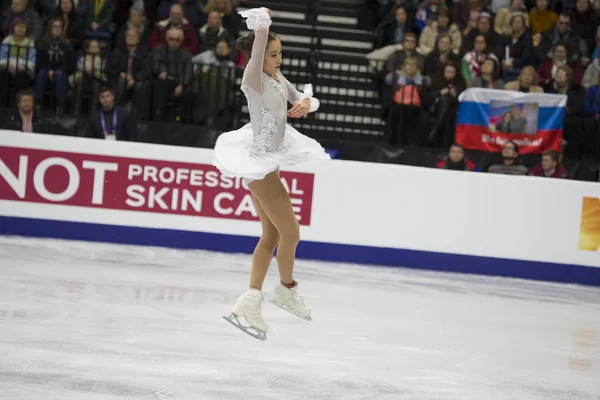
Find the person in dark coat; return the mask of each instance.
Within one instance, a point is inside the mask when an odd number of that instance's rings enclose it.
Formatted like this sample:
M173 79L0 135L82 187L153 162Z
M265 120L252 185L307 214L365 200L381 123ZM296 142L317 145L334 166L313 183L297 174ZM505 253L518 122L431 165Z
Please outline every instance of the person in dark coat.
M124 141L135 141L137 133L135 123L128 112L123 108L115 105L115 98L112 90L108 88L102 88L99 92L99 100L101 107L95 111L90 115L86 133L86 137L101 139L108 139Z
M147 65L148 60L148 56L146 48L140 44L140 35L138 29L131 28L126 31L126 48L116 48L108 58L106 69L110 87L116 91L117 104L123 106L128 99L132 98L135 107L142 106L145 102L140 100L148 95L148 85L147 80L149 76L149 69ZM136 110L143 114L146 113L142 110Z
M570 179L571 177L569 172L567 168L560 164L559 159L559 155L556 151L548 150L543 153L542 158L540 164L534 166L529 170L528 175L532 176L545 177L564 179Z
M73 72L75 54L72 47L65 39L64 32L64 24L62 19L58 18L51 18L49 21L46 34L42 40L38 45L37 56L37 76L35 84L36 98L36 102L43 103L44 91L50 82L54 88L57 98L58 105L57 113L62 110L66 98L68 86L68 75Z
M4 122L3 129L32 133L49 133L47 122L34 111L34 92L30 89L24 89L16 93L17 110L9 112Z

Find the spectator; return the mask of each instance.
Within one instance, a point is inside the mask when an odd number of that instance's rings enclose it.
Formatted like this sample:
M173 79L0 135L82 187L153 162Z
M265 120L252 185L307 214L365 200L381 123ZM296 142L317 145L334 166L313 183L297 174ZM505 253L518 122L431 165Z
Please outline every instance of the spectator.
M567 52L570 58L569 62L573 59L580 59L582 55L586 55L588 51L586 43L581 38L571 31L571 17L566 14L561 14L558 19L553 29L546 32L539 36L539 43L535 49L536 60L539 66L546 58L552 56L552 51L556 45L560 42L566 43L568 50Z
M6 106L6 93L10 83L12 83L17 91L32 87L35 72L36 58L36 51L33 38L28 37L28 26L25 20L19 18L14 21L11 27L11 34L4 39L0 48L0 87L4 93L1 97L2 106Z
M85 53L77 59L77 63L76 72L69 76L69 83L73 89L75 113L79 113L82 99L84 93L92 92L91 98L94 102L98 97L98 92L101 86L106 85L107 81L105 72L106 60L102 56L99 42L96 40L86 40L83 45Z
M454 2L453 9L453 13L454 21L463 35L466 36L471 31L477 27L477 23L480 16L483 12L489 15L492 13L487 4L487 0L459 0Z
M52 82L57 98L57 113L62 113L66 97L68 86L68 76L72 72L74 61L74 52L70 44L65 39L63 21L59 18L51 18L48 23L47 31L42 41L38 44L37 57L37 75L35 84L36 100L37 104L43 105L44 92L49 82Z
M510 175L526 175L528 171L526 167L521 162L519 155L519 147L514 141L507 141L505 144L500 154L500 159L488 168L489 173L505 174Z
M194 123L201 121L208 121L211 117L219 114L224 110L233 105L234 101L234 95L231 88L235 81L235 65L231 58L231 50L229 41L219 41L215 50L208 50L192 58L192 63L194 63L194 88L195 92L200 94L196 98L193 115Z
M564 166L559 163L559 155L556 151L548 150L543 153L542 158L540 164L534 166L529 170L528 175L532 176L543 177L547 177L563 179L570 179L570 175L568 170Z
M122 49L127 49L126 38L126 34L129 29L135 29L138 31L139 41L139 46L147 49L150 36L152 32L152 27L150 22L146 18L143 7L134 4L129 10L129 18L126 23L122 26L117 34L116 43L116 47Z
M424 0L421 4L417 10L415 18L415 25L418 31L418 32L422 32L427 24L431 21L436 19L437 15L439 9L442 4L442 0Z
M168 19L171 7L175 4L179 4L183 9L183 13L188 20L194 27L196 29L200 28L206 21L206 17L199 8L199 1L195 0L161 0L157 13L157 18L160 20Z
M214 11L221 13L222 24L233 37L237 39L240 30L241 20L234 6L230 0L208 0L207 4L204 9L204 13L207 15Z
M402 42L405 33L412 31L412 25L408 20L407 10L401 5L393 10L392 14L393 18L386 18L376 29L374 33L374 47L377 49Z
M462 62L461 72L467 84L472 79L481 75L481 67L487 58L495 58L495 54L487 52L487 43L483 34L476 35L474 48L463 57Z
M505 85L505 90L511 90L518 91L526 93L543 93L543 89L538 84L539 78L534 68L530 66L528 66L522 69L516 81L507 82Z
M62 0L35 0L31 3L37 3L37 8L40 14L42 26L46 26L50 18L58 15ZM70 1L72 8L76 10L79 15L85 16L86 12L86 5L85 1L75 0Z
M140 45L140 35L139 31L135 26L126 31L125 35L125 48L116 48L107 59L106 72L110 88L113 88L113 96L116 91L116 101L121 107L129 99L139 99L139 102L134 102L134 108L137 108L138 103L145 104L141 99L148 95L147 92L148 87L146 83L148 76L147 70L148 53L145 46ZM138 116L138 111L146 116L147 110L135 110L134 115Z
M218 12L214 11L208 15L208 22L199 30L200 44L200 52L209 51L214 51L218 42L221 41L226 41L230 43L231 48L233 45L233 38L223 26L221 22L221 16ZM231 54L232 60L235 60L235 53Z
M86 36L97 39L107 38L115 31L115 25L113 21L113 17L115 6L114 1L108 0L80 0L86 2L87 9L86 16L85 32Z
M597 82L600 75L600 53L597 46L595 51L593 60L587 67L584 74L582 81L582 86L586 90ZM596 38L597 43L600 43L600 26L597 31Z
M48 133L48 128L45 120L38 116L37 112L34 111L34 95L30 88L18 91L16 95L17 110L9 112L4 122L3 129L12 130L30 133Z
M458 63L451 61L446 61L443 65L441 70L434 78L431 85L431 96L433 100L433 109L435 117L432 129L430 130L428 140L436 147L447 148L454 141L456 120L458 108L458 97L466 87L466 82L461 74Z
M2 26L5 37L12 33L12 27L15 21L22 18L27 24L28 30L27 28L28 35L32 37L35 40L39 40L44 32L41 24L41 20L37 12L32 8L28 8L28 0L11 0L11 7L2 11Z
M404 60L404 64L401 70L395 72L392 76L388 76L386 83L391 89L391 106L389 114L390 119L389 124L391 131L391 145L402 144L421 145L425 144L425 136L423 133L426 127L427 119L424 109L427 108L429 101L429 83L427 78L421 76L416 58L409 57Z
M502 65L505 72L505 81L512 77L517 75L519 70L526 66L532 65L534 61L533 54L533 45L531 36L525 27L525 21L522 14L517 14L512 16L510 20L511 34L504 36L504 46L508 49L509 59L502 59Z
M595 15L594 11L590 6L589 0L576 0L576 6L572 13L573 29L573 33L582 39L586 44L587 49L591 50L593 46L594 38L598 24L598 20ZM591 54L583 53L581 62L585 67L589 62Z
M184 49L181 46L184 36L183 30L176 28L170 28L167 32L166 36L168 44L159 46L153 53L152 60L152 65L153 75L155 79L154 86L154 114L157 119L162 119L165 104L168 96L178 99L183 114L182 117L185 122L192 121L191 111L193 108L193 99L194 95L189 86L192 78L192 67L191 60L192 56Z
M570 67L566 65L563 65L559 67L558 66L554 79L547 83L544 87L544 92L552 94L562 94L567 95L566 116L574 116L582 114L583 103L581 87L573 82L573 73Z
M554 27L558 17L556 13L548 9L549 4L549 0L536 0L536 6L529 14L530 26L530 30L533 35L545 33L545 32L550 30Z
M63 22L65 35L64 33L65 38L71 45L75 51L80 50L84 33L84 22L85 24L84 16L78 15L73 0L60 0L59 6L56 11L54 17L60 18Z
M497 89L502 90L505 86L504 82L500 78L500 69L497 60L491 57L488 57L481 66L481 72L480 76L475 77L468 82L468 87L473 87L493 89Z
M539 84L542 86L553 80L559 66L569 65L573 73L573 82L579 86L581 83L582 74L581 65L577 59L573 59L570 63L569 61L567 45L560 42L554 47L553 56L548 58L542 63L538 69Z
M231 53L232 53L230 40L221 40L216 45L215 49L206 51L197 55L192 58L191 62L195 64L199 64L205 67L212 66L227 68L232 68L236 65L232 60ZM223 71L224 76L229 76L228 71ZM202 69L206 71L207 67Z
M513 18L516 16L520 16L523 22L522 26L522 30L526 30L529 26L529 17L523 0L512 0L511 6L499 10L494 21L494 30L500 35L511 36L514 31L513 24Z
M461 144L453 143L449 149L448 156L445 157L436 164L436 167L440 169L454 170L469 171L475 171L476 169L475 164L466 158L464 148Z
M600 73L596 78L595 84L588 87L585 94L584 105L584 113L586 116L590 116L597 120L600 120Z
M446 61L451 60L459 64L460 60L459 58L452 50L452 41L451 36L447 33L442 33L438 36L437 43L437 48L431 52L425 57L424 61L423 74L431 78L441 70L441 67Z
M388 60L387 65L387 71L389 72L394 71L400 68L404 64L404 60L408 57L412 57L416 59L417 63L419 69L422 69L424 63L424 59L423 55L419 54L416 47L417 43L417 37L413 32L404 34L402 46L402 50L399 50L393 53Z
M119 106L115 105L115 99L111 89L104 87L98 91L99 95L98 100L100 104L100 108L91 113L89 119L87 129L86 136L92 138L125 141L135 141L136 135L136 125L133 119L125 109Z
M441 7L438 12L436 20L430 21L421 34L419 41L419 49L421 54L426 55L430 53L434 48L438 37L441 33L448 33L452 39L452 51L458 55L462 39L461 34L456 24L451 23L449 10L445 7Z
M167 44L166 35L169 29L176 28L182 31L183 35L183 40L180 44L180 47L192 55L197 54L199 49L198 36L197 32L193 25L188 21L183 12L183 8L178 4L172 4L170 12L169 19L160 21L157 23L150 36L149 43L150 50L155 50L158 46Z
M475 37L480 34L483 34L485 38L488 52L492 53L496 56L498 60L502 58L504 51L502 37L495 32L491 27L491 15L486 12L479 13L479 15L476 29L471 30L464 38L462 42L459 54L461 58L467 53L473 50L475 43Z

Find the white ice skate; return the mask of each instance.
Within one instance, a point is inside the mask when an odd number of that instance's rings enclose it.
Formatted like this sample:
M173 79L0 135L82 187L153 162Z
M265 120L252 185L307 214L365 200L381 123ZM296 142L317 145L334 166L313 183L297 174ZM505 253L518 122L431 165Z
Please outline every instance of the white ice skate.
M298 285L296 284L293 288L289 288L279 283L275 289L275 297L270 301L274 304L287 311L305 320L310 321L312 320L311 316L311 312L298 292Z
M265 294L258 289L250 288L249 290L238 298L229 317L223 316L223 318L249 335L263 341L266 340L266 333L269 329L262 317L262 304ZM244 317L251 326L245 326L239 321L238 317Z

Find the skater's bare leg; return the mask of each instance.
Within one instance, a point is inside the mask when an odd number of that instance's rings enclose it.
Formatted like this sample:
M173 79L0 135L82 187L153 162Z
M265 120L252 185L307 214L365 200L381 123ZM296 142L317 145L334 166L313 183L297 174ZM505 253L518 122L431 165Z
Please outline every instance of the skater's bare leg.
M293 210L290 198L279 177L279 171L275 171L267 175L264 179L251 182L249 188L254 196L257 198L264 212L273 225L277 229L279 236L279 242L277 248L277 259L280 275L280 279L283 284L289 285L294 284L293 273L296 249L300 239L298 220Z
M279 241L279 234L276 228L265 213L259 200L253 195L253 202L262 225L262 235L254 251L252 258L252 268L250 280L250 287L261 290L275 250Z

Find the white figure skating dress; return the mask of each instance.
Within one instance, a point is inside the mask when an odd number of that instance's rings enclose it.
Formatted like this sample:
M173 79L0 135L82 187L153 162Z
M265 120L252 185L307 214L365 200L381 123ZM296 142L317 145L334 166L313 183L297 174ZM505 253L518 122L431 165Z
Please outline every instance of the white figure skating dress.
M311 85L306 85L304 93L300 93L286 80L281 71L277 71L277 80L263 72L263 62L268 39L271 20L266 8L250 9L240 14L245 17L248 28L256 31L252 51L252 55L244 71L241 88L247 99L251 122L237 130L223 133L216 141L213 165L217 167L223 175L231 177L243 177L246 181L259 180L280 167L322 159L331 159L318 142L302 134L287 124L287 104L310 98L310 112L316 111L321 103L313 95Z

